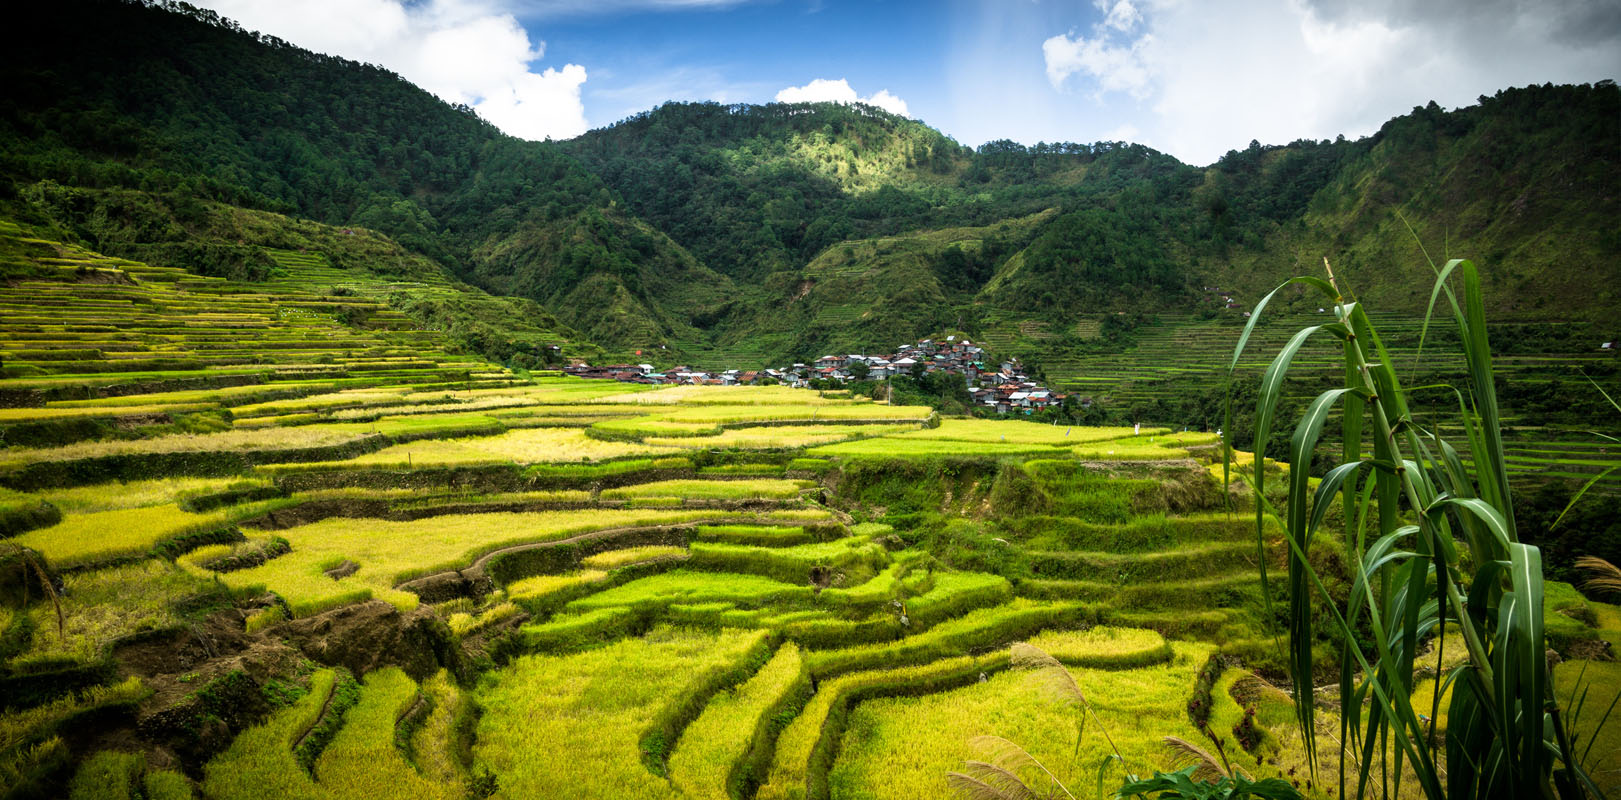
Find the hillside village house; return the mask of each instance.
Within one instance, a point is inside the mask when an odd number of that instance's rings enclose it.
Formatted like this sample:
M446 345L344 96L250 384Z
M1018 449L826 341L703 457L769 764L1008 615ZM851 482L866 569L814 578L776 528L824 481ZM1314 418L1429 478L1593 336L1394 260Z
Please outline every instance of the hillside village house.
M1027 376L1017 359L1004 360L995 371L986 370L984 350L965 339L949 336L939 341L926 339L899 347L890 357L860 354L825 355L808 364L797 362L785 369L742 370L731 369L713 373L680 365L660 373L650 364L591 366L580 362L565 368L565 373L579 377L665 385L752 385L766 380L800 388L809 386L811 379L845 383L853 379L856 363L867 367L867 380L885 381L892 377L943 372L962 375L976 406L1000 413L1029 413L1061 405L1067 396L1050 390Z

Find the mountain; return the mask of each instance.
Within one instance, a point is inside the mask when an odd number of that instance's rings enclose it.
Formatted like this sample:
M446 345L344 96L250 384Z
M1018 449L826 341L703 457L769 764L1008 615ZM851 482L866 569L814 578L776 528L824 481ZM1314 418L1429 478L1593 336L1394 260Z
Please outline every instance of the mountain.
M0 56L0 72L11 87L0 105L0 204L24 222L58 225L82 242L106 252L151 254L153 245L208 241L210 232L183 215L198 202L213 202L374 229L461 277L546 303L566 321L583 322L587 337L610 343L668 336L681 325L665 310L694 300L668 266L698 267L665 237L613 209L613 194L591 173L552 145L513 140L464 108L452 107L381 68L310 53L273 38L247 33L210 13L175 3L69 0L19 9L19 29L35 32ZM579 299L619 298L624 318L653 322L622 327L579 314ZM58 184L81 190L69 209L44 199ZM222 267L173 248L166 254L182 265L207 269ZM139 210L111 190L127 190L150 198ZM231 267L244 270L256 259L249 247ZM166 221L154 208L179 210L180 218ZM637 269L669 272L637 282Z
M1091 335L1103 320L1168 313L1237 314L1280 280L1331 257L1359 296L1389 311L1421 314L1431 273L1423 255L1466 254L1484 263L1494 315L1520 320L1605 318L1610 291L1583 289L1594 275L1615 274L1621 173L1621 92L1612 84L1510 88L1456 112L1421 106L1363 139L1252 145L1204 168L1128 143L963 146L920 122L861 105L671 103L563 143L520 141L380 68L305 51L179 3L65 0L16 10L17 29L31 32L0 54L0 214L106 252L238 275L268 269L263 244L211 221L235 209L376 231L427 268L497 296L524 298L562 340L594 342L615 358L639 349L659 360L745 367L857 348L880 348L949 328L974 335L1013 328L1050 331L1040 349L1100 347ZM1235 301L1212 310L1209 285Z
M1294 172L1312 172L1312 148L1254 148L1228 156L1215 166L1228 181L1229 208L1250 219L1261 219L1262 246L1229 259L1225 274L1231 283L1266 267L1265 259L1297 254L1302 268L1326 254L1355 275L1359 291L1399 310L1420 309L1428 299L1428 269L1417 255L1417 237L1435 260L1466 255L1483 265L1488 296L1498 317L1521 319L1597 319L1611 296L1606 290L1590 291L1593 275L1615 275L1616 256L1621 253L1621 160L1621 93L1612 81L1592 86L1536 86L1500 91L1472 106L1447 113L1433 103L1390 121L1346 155L1318 155L1336 161L1320 187L1308 194L1275 191L1274 186ZM1267 214L1267 198L1292 196L1303 200L1298 207Z

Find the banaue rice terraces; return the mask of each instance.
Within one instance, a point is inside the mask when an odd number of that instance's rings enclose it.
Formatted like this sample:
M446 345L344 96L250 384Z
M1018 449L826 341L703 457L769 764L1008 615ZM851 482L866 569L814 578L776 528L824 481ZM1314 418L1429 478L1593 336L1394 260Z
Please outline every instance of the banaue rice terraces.
M331 268L319 252L276 252L282 278L247 285L101 255L4 228L0 238L38 277L0 288L3 340L0 581L0 788L14 797L65 786L73 798L915 798L949 797L948 775L1001 741L1031 755L1018 769L1030 785L1092 787L1178 768L1197 750L1254 779L1279 778L1309 797L1329 797L1341 758L1338 717L1319 709L1317 747L1303 747L1279 633L1283 599L1263 595L1259 569L1283 570L1287 544L1272 522L1259 543L1245 469L1226 486L1215 434L942 418L929 409L786 387L658 387L514 372L445 351L442 340L379 300L401 286ZM1599 640L1621 635L1621 611L1550 582L1544 616L1562 696L1581 680L1621 686ZM1085 701L1065 700L1014 656L1033 647L1058 664ZM1588 741L1596 778L1615 789L1621 746L1613 727ZM1346 575L1336 537L1317 537L1309 556L1330 582ZM1455 631L1436 638L1446 660L1466 657ZM1425 699L1436 694L1439 671L1416 682ZM1569 723L1587 737L1595 714Z

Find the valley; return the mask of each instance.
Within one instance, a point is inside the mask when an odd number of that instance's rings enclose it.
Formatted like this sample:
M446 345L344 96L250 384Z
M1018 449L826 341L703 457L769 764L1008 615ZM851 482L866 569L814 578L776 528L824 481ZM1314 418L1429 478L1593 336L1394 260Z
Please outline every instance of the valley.
M972 148L909 114L857 102L665 102L568 139L523 140L383 67L310 51L188 4L161 0L62 0L15 9L16 39L0 59L0 483L0 799L699 798L722 800L1098 797L1602 797L1621 792L1621 665L1621 329L1612 311L1621 215L1621 91L1614 82L1507 87L1455 109L1422 104L1359 137L1248 145L1200 167L1136 142L986 142Z
M373 797L543 796L563 792L660 797L912 797L938 794L981 733L1014 738L1075 782L1108 750L1102 736L1077 739L1070 712L1009 663L1008 644L1028 640L1070 668L1133 769L1164 763L1161 736L1241 740L1253 774L1288 776L1305 768L1281 690L1239 690L1281 671L1254 570L1253 500L1242 480L1224 492L1214 434L941 417L930 407L880 404L842 392L762 386L653 386L519 372L433 349L443 336L365 297L373 275L324 267L319 251L277 253L291 275L280 282L232 283L100 254L0 230L38 275L0 293L7 434L30 442L4 451L7 590L33 593L5 617L6 795L143 793L148 797ZM1549 636L1573 670L1610 670L1600 655L1621 613L1563 587L1547 608ZM1261 553L1282 568L1282 530L1272 525ZM1313 558L1343 559L1339 544L1319 539Z

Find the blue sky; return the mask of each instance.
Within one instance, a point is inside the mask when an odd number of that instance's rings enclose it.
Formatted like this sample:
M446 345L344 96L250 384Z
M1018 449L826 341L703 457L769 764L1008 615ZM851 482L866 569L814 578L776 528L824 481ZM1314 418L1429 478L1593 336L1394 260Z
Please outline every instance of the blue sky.
M896 2L849 3L784 0L707 9L648 11L630 14L598 14L528 21L532 34L545 35L547 59L597 65L584 91L588 119L594 128L670 99L769 102L780 89L817 79L845 79L864 96L887 88L915 107L934 105L941 95L938 78L946 63L944 48L929 46L950 34L950 16L920 4Z
M545 38L547 61L594 65L582 92L588 123L596 128L668 100L716 100L722 102L771 102L780 90L818 80L844 80L862 98L884 90L904 100L910 114L973 146L998 137L1033 142L1040 140L1096 140L1122 126L1112 109L1119 100L1078 98L1052 88L1044 74L1043 40L1076 27L1088 28L1103 17L1095 6L1010 0L1003 2L860 2L780 0L670 9L656 8L614 12L595 11L531 12L520 17L533 36Z
M1004 137L1023 142L1125 140L1144 143L1199 165L1255 139L1267 144L1369 134L1386 120L1432 100L1452 109L1507 87L1538 83L1590 82L1621 77L1621 5L1611 0L1118 0L939 0L935 2L820 0L202 0L201 5L310 49L385 65L449 101L468 103L509 133L526 138L568 138L672 99L762 103L779 98L870 101L932 124L966 145Z

